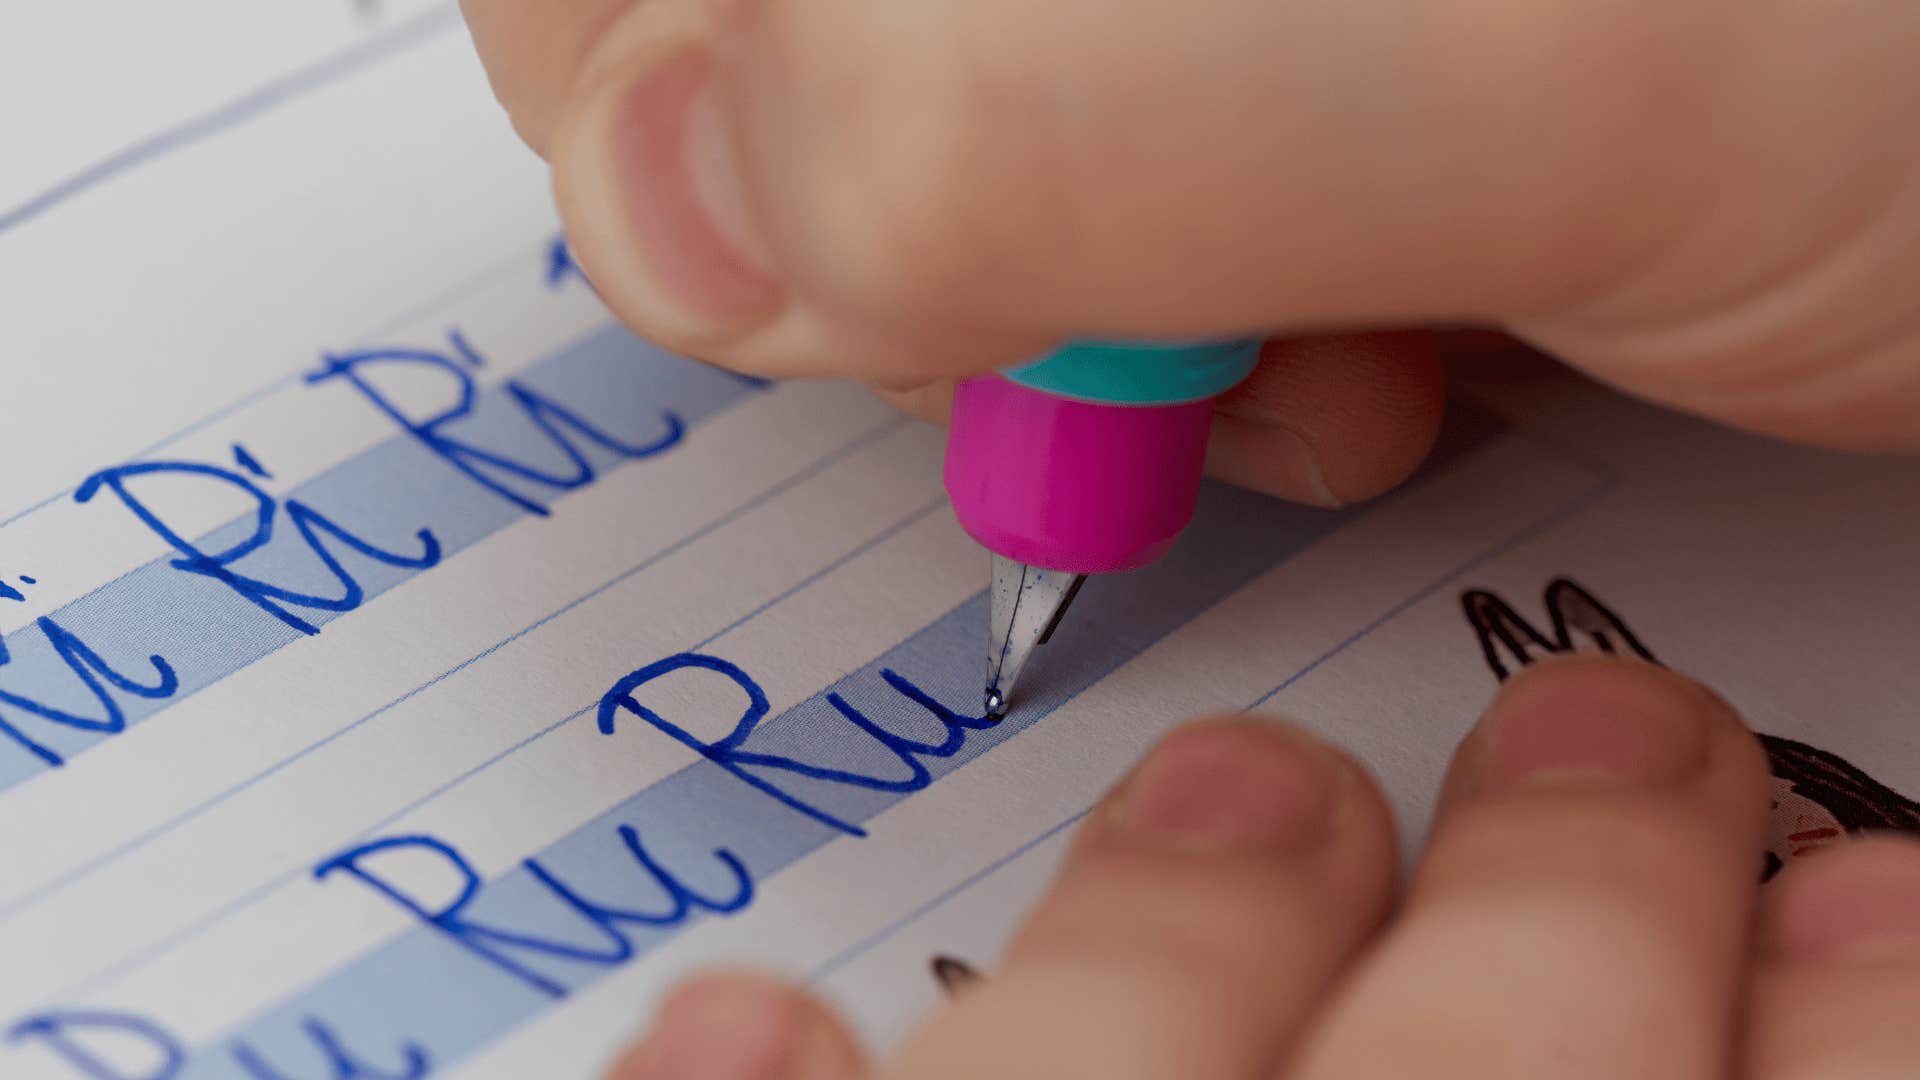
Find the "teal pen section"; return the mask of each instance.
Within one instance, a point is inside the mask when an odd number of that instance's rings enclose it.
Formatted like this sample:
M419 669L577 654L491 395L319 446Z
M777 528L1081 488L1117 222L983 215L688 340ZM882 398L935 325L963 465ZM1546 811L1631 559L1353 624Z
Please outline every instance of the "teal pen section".
M1254 370L1261 342L1258 338L1205 343L1073 342L1035 362L1003 371L1003 376L1019 384L1061 397L1096 403L1147 406L1180 404L1215 397L1236 385Z

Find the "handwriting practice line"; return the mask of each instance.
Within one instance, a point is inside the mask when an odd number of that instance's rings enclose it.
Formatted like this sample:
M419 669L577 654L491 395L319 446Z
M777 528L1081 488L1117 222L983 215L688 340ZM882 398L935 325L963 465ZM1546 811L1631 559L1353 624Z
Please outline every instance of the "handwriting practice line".
M861 448L884 437L907 422L897 416L863 432L824 457L633 566L465 660L441 672L412 689L242 781L232 785L0 907L0 918L7 918L46 899L118 859L137 850L357 728L646 569L690 545L792 487L822 473Z
M444 1068L706 917L743 911L761 885L835 836L867 837L864 821L1027 730L1140 653L1290 558L1363 518L1390 523L1376 508L1341 514L1290 507L1217 485L1203 493L1197 542L1176 552L1167 575L1137 578L1097 596L1049 690L1009 723L988 724L942 703L971 697L977 673L946 661L973 639L984 598L978 593L853 671L844 656L829 665L838 680L774 716L761 682L727 658L686 652L648 663L622 677L600 701L599 732L653 728L698 752L704 760L677 769L499 873L483 873L452 838L423 833L377 834L313 868L315 879L349 880L410 912L420 924L353 957L215 1037L184 1040L143 1015L49 1012L21 1019L15 1030L55 1036L67 1026L124 1025L224 1076L222 1065L336 1040L349 1030L354 1047L390 1046ZM708 740L650 711L638 695L641 687L683 671L713 672L747 699L728 736ZM420 894L415 877L393 878L390 866L417 866L424 858L465 882L450 902L443 892ZM1498 425L1466 419L1436 453L1433 468L1485 442ZM461 1008L437 1011L425 1006L446 984L449 963L499 977L460 986ZM911 720L922 711L932 735L908 734L874 716ZM1513 529L1472 530L1453 560ZM666 902L628 899L633 872ZM1393 608L1417 580L1378 596L1375 605ZM586 945L564 928L580 919L597 944ZM1535 503L1534 515L1567 497L1564 477L1549 502ZM704 874L687 873L702 855L719 865ZM1352 543L1378 544L1383 524ZM875 753L907 770L875 769ZM1514 454L1479 459L1491 470ZM1534 472L1520 490L1543 482Z
M86 995L167 954L256 903L287 882L310 874L310 869L305 863L279 874L171 934L84 977L53 996L58 1000ZM699 651L924 519L947 503L944 495L928 501L724 627L689 647L689 651ZM456 776L419 795L346 839L346 843L364 840L536 742L590 713L598 703L597 699L526 736ZM818 463L811 473L817 474L850 453L901 427L906 420L895 418ZM516 639L645 567L637 567L569 606L514 635ZM469 660L462 668L507 644L509 638ZM782 491L806 478L797 475L782 485ZM771 491L754 502L763 502L779 492ZM729 516L730 520L751 507L745 505ZM454 673L451 669L435 679L440 680Z
M1618 478L1609 476L1511 535L1479 551L1397 603L1281 681L1246 706L1243 712L1257 709L1313 671L1471 571L1512 550L1582 512L1618 485ZM1078 810L977 869L941 893L820 964L809 976L809 983L820 983L1037 847L1085 819L1098 804L1094 802Z
M428 299L412 304L355 338L354 345L364 346L432 311L441 308L497 282L509 273L523 271L531 255L546 249L552 242L544 239L537 245L524 246L484 267ZM140 461L278 392L299 387L303 381L301 371L280 375L244 393L128 456L127 461ZM4 529L73 494L77 487L69 486L15 512L0 521L0 529ZM88 592L94 592L114 583L109 581Z

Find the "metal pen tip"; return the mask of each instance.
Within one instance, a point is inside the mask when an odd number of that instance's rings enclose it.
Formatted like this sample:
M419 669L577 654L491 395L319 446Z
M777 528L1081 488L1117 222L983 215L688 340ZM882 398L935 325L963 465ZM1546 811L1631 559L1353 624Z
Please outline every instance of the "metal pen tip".
M995 554L992 561L991 614L986 688L984 698L987 719L999 720L1004 714L1018 678L1038 646L1047 642L1084 581L1086 576L1034 567Z

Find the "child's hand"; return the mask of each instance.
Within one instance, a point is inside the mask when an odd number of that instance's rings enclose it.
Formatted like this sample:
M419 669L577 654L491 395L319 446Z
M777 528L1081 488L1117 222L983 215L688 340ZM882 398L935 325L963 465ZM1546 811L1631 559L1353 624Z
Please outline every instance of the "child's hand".
M1496 323L1635 393L1759 430L1850 447L1920 446L1920 61L1920 4L1866 0L1837 7L1789 0L1619 0L1603 3L920 0L465 0L495 87L526 139L553 162L568 232L589 275L615 310L646 337L760 374L844 374L904 389L1025 358L1069 335L1156 337L1473 321ZM1423 339L1406 337L1294 343L1241 394L1215 448L1214 471L1282 495L1324 502L1364 497L1395 481L1421 457L1439 407L1435 360Z
M1379 794L1355 764L1299 733L1247 718L1200 723L1170 736L1086 821L1058 879L993 972L964 989L886 1070L869 1065L833 1013L798 989L757 977L708 977L680 989L661 1010L652 1033L613 1068L611 1080L1062 1080L1367 1080L1416 1076L1481 1080L1857 1080L1914 1076L1920 1044L1920 843L1862 840L1792 865L1760 898L1757 885L1769 786L1760 747L1723 702L1671 673L1637 661L1586 657L1542 661L1513 678L1454 760L1431 839L1397 912L1393 830Z
M552 161L570 240L595 287L635 330L679 350L764 375L836 374L874 381L937 414L941 380L1027 358L1068 336L1192 337L1260 330L1281 335L1257 375L1222 403L1210 465L1217 474L1295 499L1334 503L1368 496L1399 480L1422 456L1440 415L1439 364L1423 332L1306 338L1329 327L1494 323L1634 393L1760 431L1855 448L1920 447L1920 62L1920 4L1872 0L1837 7L1784 0L1631 0L1594 4L1056 0L464 0L495 87L527 141ZM990 979L965 993L882 1075L867 1069L832 1016L794 991L754 980L708 980L677 996L616 1076L692 1079L900 1077L1627 1077L1765 1080L1909 1075L1920 1049L1920 848L1857 842L1782 874L1753 933L1767 786L1762 754L1722 704L1667 673L1622 663L1573 659L1518 675L1462 752L1406 908L1387 924L1395 865L1385 809L1355 766L1295 735L1244 721L1192 727L1159 749L1086 828L1058 884Z

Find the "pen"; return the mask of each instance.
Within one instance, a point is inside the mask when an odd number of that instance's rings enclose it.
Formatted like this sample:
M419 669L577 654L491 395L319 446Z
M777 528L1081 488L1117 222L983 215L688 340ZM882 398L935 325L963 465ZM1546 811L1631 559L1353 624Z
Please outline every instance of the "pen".
M963 380L956 386L944 470L945 483L960 526L991 553L990 619L984 701L988 718L1003 716L1017 680L1037 647L1047 642L1088 575L1138 569L1164 556L1194 515L1212 415L1212 399L1241 382L1256 364L1260 340L1250 339L1202 343L1075 342L1021 367Z

